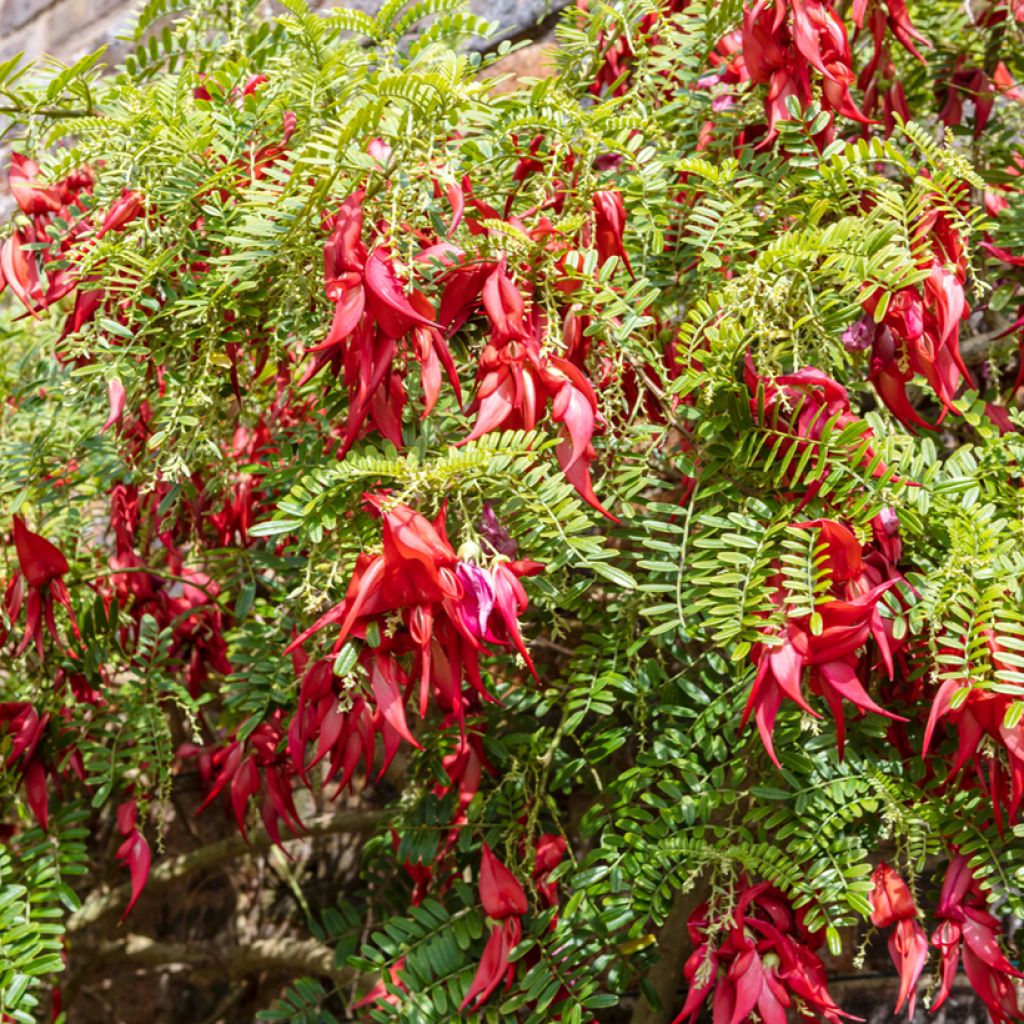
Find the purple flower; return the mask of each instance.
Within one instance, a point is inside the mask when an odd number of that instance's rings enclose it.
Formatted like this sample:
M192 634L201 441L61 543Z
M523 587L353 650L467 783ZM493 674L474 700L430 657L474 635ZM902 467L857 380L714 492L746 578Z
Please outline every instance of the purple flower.
M514 560L517 554L517 545L506 528L499 521L490 502L485 502L481 518L480 535L485 544L495 554L499 554Z
M851 324L842 335L842 341L846 349L851 352L863 351L870 347L874 334L874 323L872 318L865 316Z

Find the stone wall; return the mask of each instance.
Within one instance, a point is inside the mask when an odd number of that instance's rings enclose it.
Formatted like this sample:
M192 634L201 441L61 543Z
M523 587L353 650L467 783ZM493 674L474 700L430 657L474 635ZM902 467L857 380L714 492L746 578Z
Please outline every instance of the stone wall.
M135 0L0 0L0 61L22 50L30 58L50 55L67 62L106 43L113 48L115 60L121 53L117 38L130 23L132 11L139 5ZM477 13L499 24L501 37L530 34L566 4L567 0L470 0L470 7ZM379 8L382 0L345 0L321 4L311 0L315 6L349 6L372 12Z

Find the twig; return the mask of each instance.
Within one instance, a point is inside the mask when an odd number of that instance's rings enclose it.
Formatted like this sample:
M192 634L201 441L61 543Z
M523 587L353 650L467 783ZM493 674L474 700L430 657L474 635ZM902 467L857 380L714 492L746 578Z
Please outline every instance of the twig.
M168 858L155 865L149 875L147 890L158 888L195 871L205 870L236 859L241 856L269 849L275 843L263 829L251 835L251 842L247 845L241 835L234 835L191 851ZM307 822L303 835L284 840L285 844L298 842L304 839L343 832L362 833L373 831L388 815L382 811L344 811ZM101 896L91 898L68 920L67 929L69 933L80 931L110 913L123 909L130 899L131 887L127 883L116 887Z
M83 978L92 977L103 967L123 961L154 968L178 965L190 967L190 975L203 974L242 980L259 971L287 972L295 976L307 975L331 978L339 984L347 983L354 976L351 967L336 967L333 950L315 941L290 938L261 939L244 946L226 946L221 943L190 942L187 946L165 943L137 934L130 934L125 939L99 946L69 983L68 988L80 987Z
M60 118L78 118L95 116L94 112L89 110L58 108L43 108L35 109L13 106L0 107L0 115L14 116L19 115L27 115Z
M991 331L974 335L963 340L960 346L960 352L965 364L970 367L978 366L986 362L990 356L995 350L1004 348L1010 350L1017 347L1018 340L1014 331L1007 332L1006 328L998 328Z

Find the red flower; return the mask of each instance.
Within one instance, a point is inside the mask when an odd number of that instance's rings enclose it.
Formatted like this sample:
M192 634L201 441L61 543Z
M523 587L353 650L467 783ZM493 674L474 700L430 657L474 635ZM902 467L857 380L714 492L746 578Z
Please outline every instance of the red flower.
M480 893L482 906L487 914L499 922L493 928L483 953L477 972L460 1008L483 1005L505 978L507 986L511 984L515 969L508 961L512 951L521 938L521 916L528 912L528 904L525 891L512 873L493 853L488 845L483 843L480 877Z
M538 892L550 907L556 906L558 902L558 882L549 880L548 876L564 859L567 847L564 837L554 834L542 834L535 842L535 860L533 876Z
M0 727L11 742L4 763L4 768L11 769L20 761L19 769L24 787L26 801L39 827L45 831L48 827L49 797L48 771L40 750L51 717L49 713L40 714L32 704L25 702L0 702Z
M711 922L707 902L696 908L689 918L688 928L694 949L683 970L690 987L686 1002L672 1024L696 1020L708 996L712 996L713 1016L716 1024L738 1024L751 1020L754 1013L765 1024L786 1024L788 1007L802 1004L800 1015L822 1017L831 1024L839 1024L840 1017L852 1017L840 1010L828 993L824 966L813 950L820 945L820 937L807 931L785 897L766 882L751 886L744 881L730 922Z
M327 338L309 350L317 355L302 380L309 380L330 362L335 372L342 370L350 401L347 427L340 454L347 452L368 421L394 444L401 446L401 413L406 401L402 376L392 368L399 340L412 333L411 351L420 363L426 415L438 400L441 365L459 397L459 381L450 353L434 319L434 311L426 297L414 289L408 296L400 280L390 251L379 245L369 252L362 239L364 191L360 189L348 197L328 223L331 233L324 247L326 293L336 308Z
M411 653L414 678L419 678L419 713L425 717L431 693L442 712L453 714L461 726L474 700L462 687L466 677L479 698L490 699L480 675L479 658L485 643L512 644L533 672L532 662L517 623L529 600L519 578L540 572L544 567L532 562L498 562L489 569L459 560L446 535L444 511L432 522L401 503L387 508L387 495L370 495L370 504L381 511L383 548L381 555L360 555L344 600L329 610L287 646L291 652L317 632L335 623L341 626L333 648L336 654L348 636L365 639L370 630L382 637L377 647L365 647L362 657L370 676L375 705L396 734L415 744L406 721L407 677L396 660Z
M354 1009L359 1009L378 1002L391 1004L396 1006L400 1004L400 995L390 991L382 977L364 997L354 1004ZM388 977L391 985L403 992L408 992L408 989L401 977L400 973L406 962L406 958L402 955L388 970Z
M798 456L789 461L795 466L802 461L799 457L809 448L813 451L808 465L816 465L819 460L813 457L818 447L814 444L821 439L829 424L834 435L840 433L850 425L862 422L852 413L847 389L816 367L806 367L793 373L774 377L764 377L757 373L752 359L748 353L745 364L745 380L751 395L749 404L752 416L765 430L792 435L793 440L782 440L777 453L783 458L794 446ZM866 426L851 447L851 456L857 455L859 467L866 469L875 462L875 453L870 446L859 447L874 436ZM806 489L800 504L805 505L816 496L828 472L828 467L822 464L821 475L807 486L806 476L786 481ZM882 477L887 471L886 466L878 460L871 471L873 477Z
M903 288L893 294L880 321L875 323L869 377L883 401L898 420L906 426L932 428L912 407L906 394L906 386L916 373L925 377L942 406L939 424L949 411L956 412L952 401L962 382L971 378L959 350L959 325L971 313L965 299L966 259L962 240L947 214L935 206L922 216L914 228L912 246L924 253L919 262L920 269L930 271L922 285ZM875 316L882 293L874 288L865 298L863 304L868 314Z
M590 441L601 418L593 386L579 368L567 359L542 353L539 328L534 312L507 273L504 255L481 283L462 273L457 279L458 301L469 307L475 297L469 287L479 288L484 308L491 325L491 335L479 359L477 395L469 409L476 412L475 425L463 444L498 429L534 430L542 416L548 398L552 399L552 420L564 426L564 439L556 454L568 480L592 507L617 522L595 497L588 469L596 454ZM459 315L443 301L441 320Z
M25 631L15 653L20 655L34 638L39 657L43 658L43 623L57 644L61 646L54 615L54 601L67 610L74 635L80 636L70 601L70 596L62 578L70 570L65 557L51 542L29 530L19 515L13 517L13 533L19 568L12 576L5 595L5 611L12 622L19 617L23 603L27 609ZM0 643L7 638L7 631L0 629Z
M955 855L947 867L936 916L941 922L931 936L931 942L940 952L942 959L941 986L931 1009L934 1013L949 997L961 957L972 988L984 1003L994 1024L1010 1024L1021 1019L1022 1012L1012 979L1024 979L1024 975L1013 967L998 944L1000 928L998 920L988 912L985 896L969 867L968 859L962 855Z
M807 713L819 718L802 693L802 678L807 668L811 689L826 699L836 722L838 748L841 757L845 742L844 699L863 713L873 712L899 721L900 717L884 709L868 695L863 680L871 673L857 653L870 637L874 640L891 679L894 644L891 627L878 608L882 596L901 577L878 549L871 552L870 560L863 558L860 545L848 528L830 519L794 524L798 528L817 528L832 582L829 599L815 606L816 624L811 614L788 618L785 625L766 635L766 642L754 646L751 656L758 669L741 722L744 726L752 714L769 756L778 765L772 741L773 726L784 697L794 701ZM780 609L786 608L786 589L780 574L773 599Z
M470 1007L476 1008L486 1002L504 980L507 987L511 986L515 971L514 965L509 962L511 953L521 938L521 924L518 918L513 917L493 926L478 968L470 987L460 1006L460 1011Z
M521 916L527 913L528 909L527 897L522 886L512 873L494 854L488 844L483 843L480 876L480 893L482 905L488 916L502 921L511 916Z
M292 795L292 772L287 753L281 749L284 736L281 711L277 710L270 717L259 724L244 741L236 739L212 755L212 763L219 773L197 813L201 813L230 783L229 795L231 807L240 832L247 843L246 818L249 800L263 792L259 808L263 824L275 845L281 845L279 819L295 835L302 835L303 827Z
M790 118L786 102L793 95L804 107L813 99L810 72L813 68L822 76L821 91L822 107L863 123L869 122L853 102L849 89L856 79L851 66L852 59L845 26L830 4L822 0L757 0L745 11L743 23L743 55L751 81L770 86L764 103L769 130L768 141L775 137L777 121Z
M121 917L122 922L135 904L141 894L148 879L151 860L151 852L147 841L137 825L138 808L135 800L128 800L117 807L117 821L119 831L124 838L117 852L117 858L129 868L131 883L131 898Z
M595 193L593 197L595 220L595 241L600 261L604 263L611 256L617 256L632 276L633 271L623 241L626 218L624 203L621 193L616 190L602 190Z
M971 679L951 676L943 681L934 696L923 740L922 756L927 756L939 723L944 719L955 726L958 746L947 779L951 782L969 762L973 762L977 777L987 788L998 825L1002 827L1001 810L1005 809L1011 820L1015 819L1024 799L1024 721L1008 727L1005 723L1007 713L1018 698L1011 694L998 692L971 685ZM1005 672L1011 667L1003 660L993 630L982 630L986 638L985 648L971 655L975 659L986 652L995 672ZM982 753L986 738L1003 753L1005 760ZM965 688L968 694L954 706L954 698ZM954 653L946 648L941 655Z
M97 237L102 238L106 233L121 231L125 226L144 212L143 200L140 194L131 190L124 189L121 195L112 205L105 217L97 233Z
M890 955L899 973L900 985L895 1011L897 1014L907 1001L908 1016L913 1017L916 1001L916 985L927 959L928 939L917 919L918 912L909 888L900 875L882 861L872 874L873 886L870 895L872 908L871 922L880 927L894 926L888 942Z
M9 184L11 193L21 210L30 216L44 215L59 212L63 205L59 186L43 185L38 180L41 170L36 162L16 152L12 152L9 175Z

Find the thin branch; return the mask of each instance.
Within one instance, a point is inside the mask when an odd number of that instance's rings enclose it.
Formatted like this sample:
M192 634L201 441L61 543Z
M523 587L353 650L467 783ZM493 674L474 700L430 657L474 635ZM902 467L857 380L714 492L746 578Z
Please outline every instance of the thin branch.
M274 843L268 833L263 829L251 835L251 842L247 845L241 835L235 835L188 852L165 859L152 868L147 884L147 891L158 888L195 871L207 870L245 855L269 849ZM307 822L303 835L284 840L285 844L297 843L305 839L344 832L359 833L373 832L387 817L387 811L344 811ZM80 931L109 914L123 909L131 898L131 884L124 883L99 896L88 899L79 910L70 917L66 928L69 933Z
M41 116L59 119L70 118L79 118L96 116L94 112L89 110L62 108L40 108L36 109L13 106L0 107L0 115L13 116Z
M157 968L175 966L188 967L190 976L204 975L242 981L261 971L273 971L298 976L309 976L330 978L340 985L350 982L356 974L351 968L336 966L333 949L314 941L289 938L260 939L243 946L226 946L222 943L189 942L186 946L166 943L136 934L131 934L121 940L98 947L67 982L66 989L72 993L104 968L126 961L142 967Z
M960 346L961 356L968 367L978 366L986 362L993 353L1000 350L1010 351L1018 347L1018 340L1016 332L1007 332L1005 328L1000 328L995 330L974 335L963 340Z

